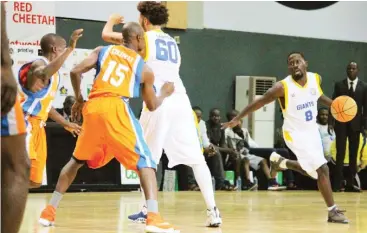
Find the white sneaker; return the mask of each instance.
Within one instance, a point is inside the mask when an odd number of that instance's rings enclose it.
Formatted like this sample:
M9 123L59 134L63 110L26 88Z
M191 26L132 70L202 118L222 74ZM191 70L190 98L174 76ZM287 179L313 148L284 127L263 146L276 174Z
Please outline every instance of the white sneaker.
M212 208L214 209L208 210L207 211L207 217L206 226L209 227L218 227L222 224L222 220L220 214L220 213L217 207Z

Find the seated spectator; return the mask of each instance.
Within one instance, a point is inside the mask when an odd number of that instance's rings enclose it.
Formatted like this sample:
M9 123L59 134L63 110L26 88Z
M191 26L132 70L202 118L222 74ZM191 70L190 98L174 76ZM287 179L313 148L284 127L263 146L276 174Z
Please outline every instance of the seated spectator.
M268 180L268 190L274 190L285 189L282 187L280 187L275 178L276 177L276 173L272 175L270 173L270 169L266 159L255 155L250 153L250 147L259 147L256 143L251 137L247 129L242 127L242 120L239 125L232 128L226 128L225 134L228 143L228 147L233 148L239 155L241 159L240 162L244 164L245 176L245 180L243 189L247 189L251 190L254 184L250 182L249 171L249 167L257 171L261 168L265 175ZM234 110L227 114L228 122L238 115L238 111ZM236 172L237 177L240 176L240 171Z
M56 108L55 110L60 114L67 120L70 120L71 114L71 109L73 105L75 102L75 97L73 96L67 96L64 101L63 106L63 108ZM53 120L49 118L48 118L47 122L53 122Z
M208 137L213 149L210 149L211 153L204 152L207 163L212 175L213 175L216 183L216 190L225 190L229 191L237 189L232 185L225 179L223 161L223 155L231 154L232 156L237 154L233 149L229 149L226 144L224 130L221 129L220 113L219 109L215 108L210 111L209 120L206 122L207 134ZM200 118L201 121L201 114L199 114ZM199 109L199 113L203 113L200 111ZM201 133L204 134L204 132Z

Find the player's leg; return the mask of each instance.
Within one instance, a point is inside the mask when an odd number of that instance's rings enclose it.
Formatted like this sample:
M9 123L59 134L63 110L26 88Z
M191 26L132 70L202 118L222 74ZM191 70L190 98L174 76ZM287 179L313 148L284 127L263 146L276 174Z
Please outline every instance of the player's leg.
M147 213L146 226L145 231L153 233L168 232L174 232L175 230L173 226L163 220L159 213L157 197L157 191L156 168L157 166L155 160L152 155L144 138L143 130L139 122L135 117L129 106L125 101L121 101L117 106L116 116L115 120L111 118L110 119L108 128L110 128L109 133L106 138L108 142L108 146L111 150L111 154L114 154L117 160L127 169L139 171L139 178L146 197Z
M165 103L158 108L158 109L151 113L148 109L143 109L139 121L144 133L144 137L149 149L156 164L158 164L160 160L163 150L163 146L167 133L169 126L169 122L166 115L165 108ZM141 187L142 193L141 210L137 213L129 215L128 218L131 221L139 223L145 223L147 217L147 213L146 198L144 189Z
M5 116L1 116L1 208L2 212L1 219L1 232L13 233L17 233L20 227L23 217L28 191L29 175L30 165L28 156L25 145L25 126L24 117L19 102L16 102L15 107Z
M108 158L112 159L112 156L105 156L104 149L103 149L105 126L104 120L100 114L89 114L85 115L83 111L83 120L82 133L79 135L73 157L69 161L61 170L55 190L48 204L41 214L39 221L43 226L50 226L54 224L56 215L56 211L63 196L74 180L79 169L83 166L86 160L91 168L97 168L102 166L108 161ZM90 111L95 113L95 108L103 105L95 104L91 106L87 103L84 108L86 112ZM93 159L94 164L89 163ZM97 130L98 134L95 133Z
M184 164L192 167L195 178L206 203L207 207L207 226L214 227L218 227L222 222L219 212L216 206L210 171L205 161L197 129L195 125L195 118L188 97L185 95L181 95L177 94L170 97L170 101L172 101L170 112L170 118L172 121L168 134L171 137L167 137L165 142L164 149L169 160L168 166L172 167L179 164Z
M40 120L36 119L30 119L28 122L31 128L30 132L27 136L26 142L30 149L29 150L31 160L30 181L30 189L39 188L42 184L43 176L47 158L47 149L46 134Z

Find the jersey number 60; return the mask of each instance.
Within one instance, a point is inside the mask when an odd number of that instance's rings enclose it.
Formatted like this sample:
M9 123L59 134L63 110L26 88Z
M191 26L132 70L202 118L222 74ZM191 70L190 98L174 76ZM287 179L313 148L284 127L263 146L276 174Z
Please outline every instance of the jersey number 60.
M176 43L172 41L166 41L161 39L157 39L155 40L156 50L156 58L157 60L166 61L170 60L169 61L176 64L178 62L178 58L177 47Z

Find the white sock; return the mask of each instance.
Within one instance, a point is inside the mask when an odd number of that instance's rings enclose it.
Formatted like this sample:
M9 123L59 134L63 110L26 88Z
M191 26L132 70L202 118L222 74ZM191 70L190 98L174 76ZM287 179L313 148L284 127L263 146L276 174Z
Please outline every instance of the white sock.
M328 206L328 211L330 211L334 209L335 207L336 209L336 205L334 204L333 206L329 207Z
M287 169L286 162L289 160L285 159L279 164L279 167L283 169Z
M216 205L214 197L213 185L212 184L211 174L208 167L206 163L202 164L198 164L194 165L191 166L193 170L196 181L201 191L207 206L209 210L213 209Z
M158 213L158 204L157 200L148 200L146 201L147 203L147 211L153 213Z
M51 205L56 209L58 207L59 203L61 200L63 196L64 195L56 191L54 191L52 195L51 199L49 203Z
M270 161L277 162L278 162L279 158L280 160L281 155L277 154L279 153L273 152L270 157ZM288 160L289 159L284 159L279 165L279 167L283 169L287 169L286 163Z

